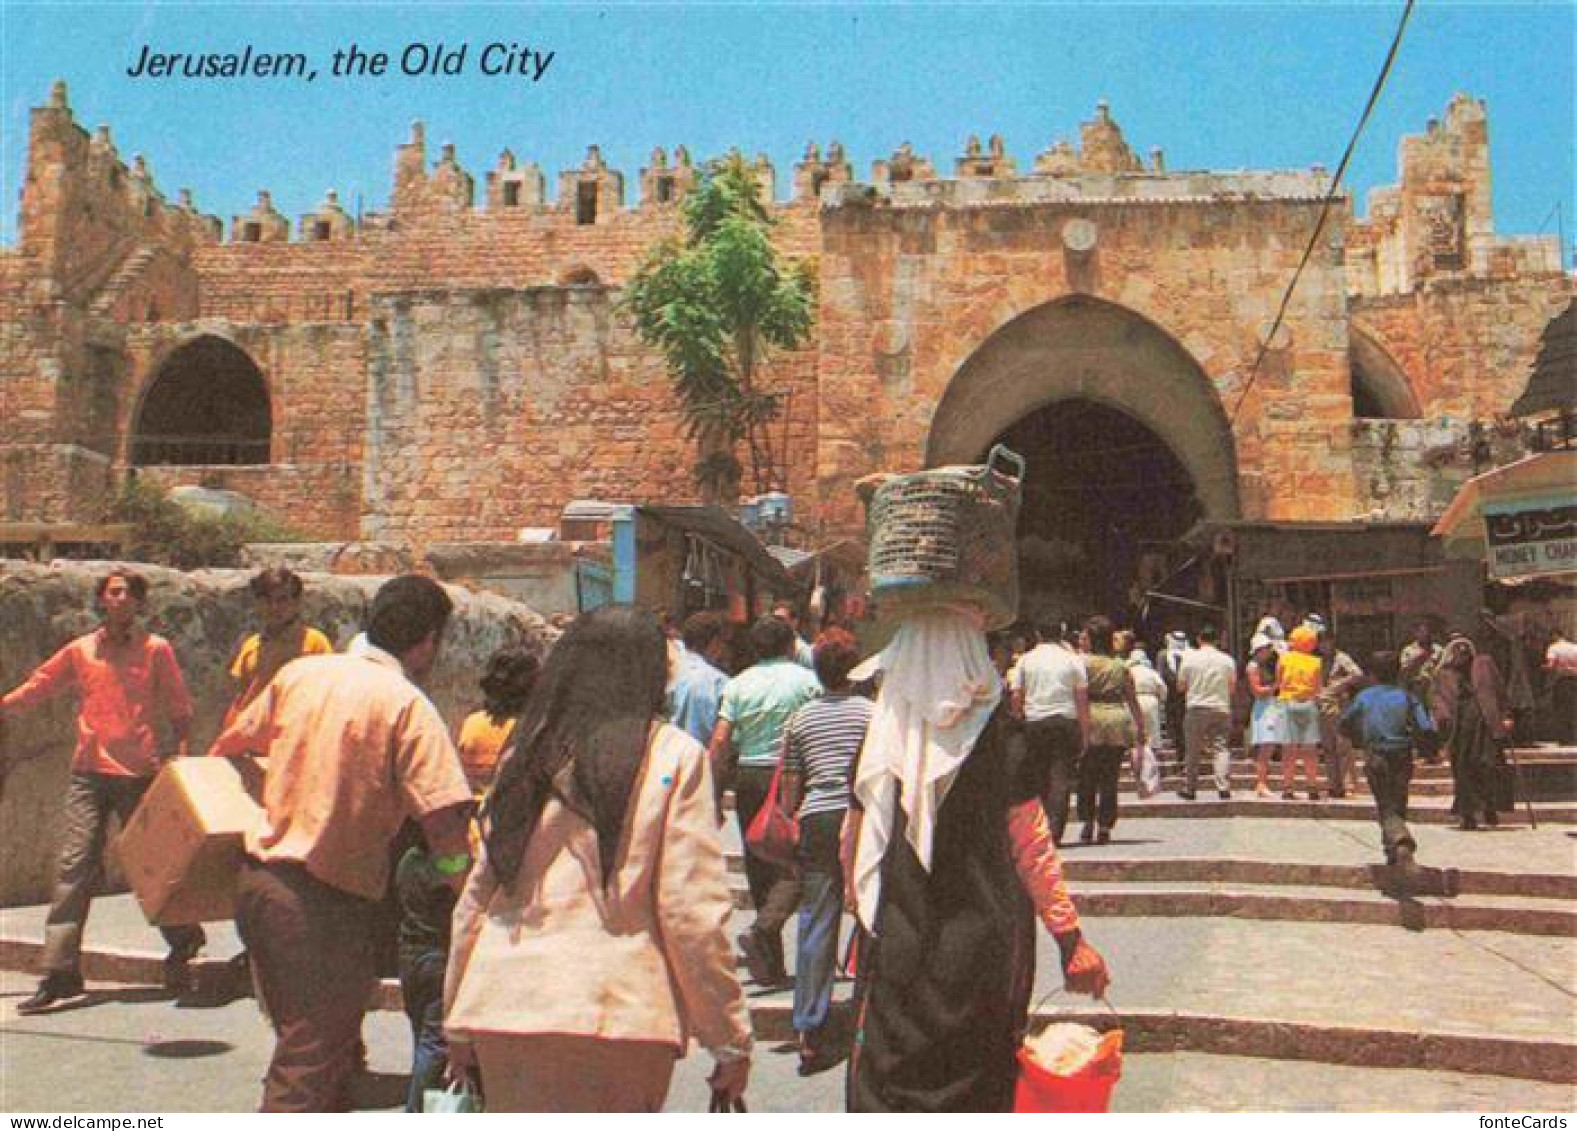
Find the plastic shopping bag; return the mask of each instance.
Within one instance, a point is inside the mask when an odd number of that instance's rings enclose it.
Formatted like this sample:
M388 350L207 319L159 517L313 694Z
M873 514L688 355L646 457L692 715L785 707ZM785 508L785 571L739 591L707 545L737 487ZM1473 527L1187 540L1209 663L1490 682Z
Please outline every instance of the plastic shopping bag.
M1158 760L1150 745L1145 744L1134 747L1130 752L1132 773L1136 784L1138 795L1141 799L1148 798L1159 792L1161 784L1161 771Z
M480 1113L484 1111L481 1099L469 1082L453 1082L445 1089L426 1089L423 1094L423 1114L453 1114Z
M1108 1111L1113 1090L1121 1075L1123 1031L1117 1028L1103 1034L1081 1024L1053 1023L1036 1036L1026 1038L1018 1053L1019 1071L1013 1110L1017 1113L1102 1113Z

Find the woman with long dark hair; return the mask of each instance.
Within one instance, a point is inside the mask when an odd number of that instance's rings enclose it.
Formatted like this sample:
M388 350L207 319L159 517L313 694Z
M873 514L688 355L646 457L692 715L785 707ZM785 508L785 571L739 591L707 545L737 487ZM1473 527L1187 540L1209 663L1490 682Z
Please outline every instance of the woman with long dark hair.
M550 653L482 810L484 852L457 905L446 988L446 1026L454 1064L479 1067L489 1111L624 1111L661 1109L676 1061L693 1035L717 1060L712 1087L731 1096L742 1095L748 1077L751 1030L725 929L731 909L709 766L702 746L661 719L668 673L667 643L655 615L627 606L609 606L577 619Z

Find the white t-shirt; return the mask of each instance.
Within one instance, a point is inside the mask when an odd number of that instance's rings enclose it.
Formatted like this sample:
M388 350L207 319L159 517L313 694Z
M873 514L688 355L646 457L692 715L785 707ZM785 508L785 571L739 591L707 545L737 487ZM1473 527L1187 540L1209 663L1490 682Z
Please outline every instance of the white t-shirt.
M1035 721L1055 716L1078 719L1075 691L1087 687L1087 677L1083 659L1060 645L1042 642L1022 656L1008 676L1010 690L1023 692L1026 721Z
M1210 646L1200 646L1185 653L1179 667L1178 676L1179 686L1185 689L1185 707L1191 709L1230 710L1232 691L1236 675L1236 665L1232 658L1217 648Z

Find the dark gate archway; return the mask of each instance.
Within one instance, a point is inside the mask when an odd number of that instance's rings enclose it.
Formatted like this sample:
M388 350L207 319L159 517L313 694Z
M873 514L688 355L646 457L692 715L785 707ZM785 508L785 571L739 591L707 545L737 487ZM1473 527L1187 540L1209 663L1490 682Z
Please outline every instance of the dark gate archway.
M1205 514L1193 479L1178 457L1156 433L1129 413L1090 399L1072 398L1048 404L1024 416L995 439L1026 457L1027 469L1019 527L1022 611L1033 618L1071 620L1100 611L1129 626L1137 623L1147 589L1167 574L1175 542Z

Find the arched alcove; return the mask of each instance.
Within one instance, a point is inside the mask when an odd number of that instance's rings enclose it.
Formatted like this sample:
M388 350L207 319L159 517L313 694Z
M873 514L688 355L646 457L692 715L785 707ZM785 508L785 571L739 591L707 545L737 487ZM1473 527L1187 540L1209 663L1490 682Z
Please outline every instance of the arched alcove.
M1404 372L1387 351L1368 335L1353 326L1349 333L1349 354L1353 415L1358 418L1383 419L1415 419L1422 416L1421 409Z
M232 465L265 464L270 460L272 418L267 386L260 369L242 349L223 339L207 334L179 347L164 360L148 385L136 414L130 447L130 462L137 466L166 465Z

